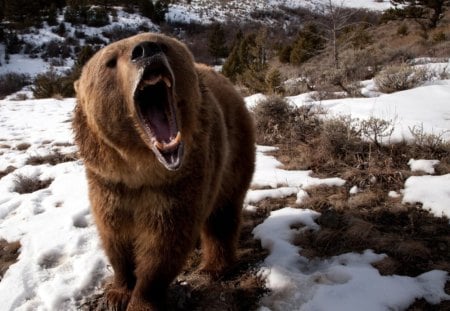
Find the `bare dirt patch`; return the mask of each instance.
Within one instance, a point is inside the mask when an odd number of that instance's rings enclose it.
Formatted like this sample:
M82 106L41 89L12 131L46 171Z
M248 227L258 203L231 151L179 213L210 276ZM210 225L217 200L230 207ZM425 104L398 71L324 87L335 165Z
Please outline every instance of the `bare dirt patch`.
M0 239L0 282L3 277L5 273L12 264L15 263L17 258L19 254L19 250L21 246L19 241L9 243L5 239Z
M198 271L201 255L201 250L196 250L190 257L184 270L170 287L168 295L168 310L211 311L209 310L222 311L234 310L239 311L257 310L259 299L266 293L263 280L257 274L258 265L267 256L267 252L260 247L259 241L254 240L251 233L254 227L263 221L267 216L265 212L244 212L243 222L241 232L239 254L239 262L219 279L214 280ZM81 306L81 310L95 310L100 311L105 310L104 291L87 298L85 303ZM107 280L104 290L109 287Z

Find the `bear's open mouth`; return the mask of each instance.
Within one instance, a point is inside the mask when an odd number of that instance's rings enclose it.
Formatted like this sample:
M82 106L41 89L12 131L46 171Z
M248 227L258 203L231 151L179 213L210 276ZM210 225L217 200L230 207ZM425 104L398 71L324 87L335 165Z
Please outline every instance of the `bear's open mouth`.
M150 147L160 162L169 170L175 170L179 168L183 151L183 144L177 122L173 96L173 79L171 74L166 70L151 68L145 68L134 92L134 100L141 124L149 139Z

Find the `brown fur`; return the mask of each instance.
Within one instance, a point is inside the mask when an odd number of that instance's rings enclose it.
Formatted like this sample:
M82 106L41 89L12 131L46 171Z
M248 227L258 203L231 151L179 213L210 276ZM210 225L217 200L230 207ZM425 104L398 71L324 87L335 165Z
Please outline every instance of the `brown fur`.
M185 46L177 40L159 34L141 34L112 44L99 51L84 68L80 80L76 82L77 103L73 125L76 135L75 139L85 163L93 214L105 249L115 273L113 286L106 295L109 308L121 310L155 310L164 309L165 294L168 286L180 271L195 243L201 237L203 253L202 266L203 270L213 274L223 272L235 259L242 204L253 173L255 156L253 123L243 101L229 81L206 66L194 64L193 58ZM169 170L159 163L146 140L144 130L138 121L133 102L132 88L137 69L130 59L133 47L144 41L156 42L167 47L164 53L173 72L174 80L175 108L184 147L184 155L181 167L177 170Z

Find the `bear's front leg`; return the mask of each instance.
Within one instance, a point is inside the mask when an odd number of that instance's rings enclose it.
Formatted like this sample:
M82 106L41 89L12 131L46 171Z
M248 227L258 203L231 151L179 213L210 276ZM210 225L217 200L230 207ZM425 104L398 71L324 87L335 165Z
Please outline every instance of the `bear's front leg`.
M180 272L185 262L188 255L193 248L199 233L195 230L191 228L184 228L181 225L176 228L167 228L171 222L169 221L157 229L145 229L138 234L135 241L136 283L128 306L127 311L153 311L166 309L166 296L169 285Z
M131 297L131 293L136 281L134 274L135 267L132 252L132 244L121 235L109 230L101 230L100 233L103 243L104 248L112 266L114 271L114 278L110 288L106 292L106 302L108 310L126 310L129 301Z

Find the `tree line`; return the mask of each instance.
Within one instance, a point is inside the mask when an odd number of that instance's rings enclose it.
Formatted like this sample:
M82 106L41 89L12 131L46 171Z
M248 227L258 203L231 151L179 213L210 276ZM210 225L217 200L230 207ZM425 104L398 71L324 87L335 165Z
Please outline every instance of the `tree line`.
M158 24L164 21L164 16L167 11L170 0L158 0L154 1L150 0L114 0L110 1L102 0L36 0L32 1L24 0L0 0L0 21L3 25L3 28L16 29L21 29L32 26L39 27L44 21L51 25L55 25L58 10L67 7L66 12L69 11L71 15L76 17L82 22L88 18L84 17L89 14L96 15L100 15L102 19L113 6L121 6L129 10L136 10L144 16L148 17ZM98 6L94 10L90 10L90 6Z

